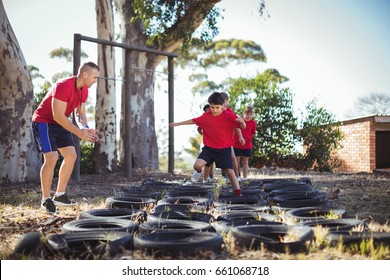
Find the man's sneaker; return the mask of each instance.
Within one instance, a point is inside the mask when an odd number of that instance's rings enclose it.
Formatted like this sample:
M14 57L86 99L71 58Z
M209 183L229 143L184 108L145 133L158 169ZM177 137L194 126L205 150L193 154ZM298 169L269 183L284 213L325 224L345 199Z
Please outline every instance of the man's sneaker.
M60 196L54 195L53 200L54 204L58 206L73 206L77 205L77 203L73 201L68 199L66 192L65 194L59 195Z
M54 214L57 212L57 209L51 198L47 198L46 200L41 203L41 208L44 209L47 213Z
M203 169L202 172L197 172L195 169L191 177L191 181L194 183L197 182L202 175L203 173Z

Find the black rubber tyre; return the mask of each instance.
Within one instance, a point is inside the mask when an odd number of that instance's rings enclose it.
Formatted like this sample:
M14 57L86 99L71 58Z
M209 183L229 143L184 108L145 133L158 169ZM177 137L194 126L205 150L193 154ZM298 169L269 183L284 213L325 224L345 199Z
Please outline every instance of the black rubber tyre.
M307 184L301 183L288 183L284 184L265 184L260 188L265 192L270 192L274 190L280 189L293 190L303 190L308 191L313 190L312 186Z
M81 212L80 215L80 219L104 218L117 218L135 221L141 221L143 220L145 216L145 212L141 210L136 210L125 208L105 208L101 209L94 209L86 211Z
M105 255L112 257L123 252L123 250L133 250L133 236L127 232L100 232L94 231L92 232L80 232L60 234L55 234L48 236L47 242L53 254L54 255L60 258L73 259L99 259Z
M157 222L170 219L178 220L182 220L199 221L210 223L210 222L214 221L214 217L211 215L197 212L181 211L163 211L161 212L148 214L147 219L148 222Z
M145 222L139 226L139 234L149 233L159 231L200 231L215 232L215 230L209 223L197 221L177 220L164 220L157 222Z
M372 240L374 245L379 245L390 246L390 232L374 232L370 231L364 232L338 231L340 232L332 232L328 234L325 238L331 245L337 246L341 241L345 245L359 244L364 241L368 241Z
M170 204L160 204L155 206L150 212L153 213L157 213L165 211L187 211L191 212L192 211L204 213L207 212L207 207L203 205L199 205L179 204L174 204L168 203Z
M247 225L271 225L269 226L278 225L283 225L283 223L281 222L276 222L264 220L228 220L224 221L219 221L212 223L212 225L217 232L221 234L225 234L232 230L233 227Z
M263 246L270 251L285 252L287 251L291 253L302 251L306 249L305 243L312 240L314 235L312 228L305 226L272 225L247 225L243 226L232 227L232 234L238 244L251 250L260 248Z
M309 207L318 206L322 205L326 203L326 198L327 197L322 194L313 194L309 192L305 193L301 193L300 192L296 193L289 193L280 195L270 198L270 204L282 207L292 208L296 208Z
M297 221L313 220L320 219L325 219L328 217L342 218L346 216L346 211L343 209L334 208L326 207L302 207L304 208L300 208L289 210L286 213L286 217L292 218L293 219Z
M140 197L154 199L156 200L161 199L162 195L162 193L160 192L147 192L143 190L131 190L127 191L123 191L123 197Z
M354 219L319 219L317 220L304 221L299 224L301 225L313 227L319 226L330 229L329 230L329 232L346 231L348 231L355 227L360 226L365 226L364 222L360 220Z
M180 191L171 191L165 194L166 199L167 198L178 197L209 197L211 196L211 192L207 190L196 191L188 190L184 190Z
M327 195L324 193L322 193L317 190L303 190L297 189L293 188L295 189L277 189L273 190L268 194L270 198L273 197L286 194L300 194L304 196L309 196L313 197L321 194L325 196Z
M149 208L153 207L156 203L156 200L154 199L142 197L107 197L106 200L105 205L106 203L106 208L121 208L138 209Z
M247 189L241 188L241 194L244 196L246 196L261 197L265 195L265 193L259 189ZM219 198L232 197L236 196L234 192L230 190L231 191L224 192L219 195Z
M165 231L161 231L150 233L140 235L134 238L134 247L140 250L144 250L155 255L170 255L170 256L199 254L200 251L209 251L220 252L223 241L222 237L218 234L213 232L187 231L186 232L180 231L172 231L167 232Z
M183 197L171 197L162 199L157 202L157 205L166 204L175 204L194 205L198 205L209 206L212 202L209 198L201 197L196 197L187 196Z
M77 220L66 223L62 226L62 233L84 232L88 231L89 232L110 232L114 231L121 232L127 232L131 233L136 231L138 227L138 223L129 220L112 218L94 218L92 219L85 219Z
M231 205L236 204L258 204L259 202L259 198L251 196L235 196L231 197L226 197L218 199L214 204L216 207L223 206Z
M15 246L12 253L12 259L34 259L45 258L50 255L45 243L43 240L45 239L44 235L40 232L33 232L25 233L20 237Z
M239 211L241 212L223 214L217 218L218 221L222 221L243 220L247 220L245 221L252 220L259 220L276 221L280 218L276 215L263 212L257 212L251 211L253 212L249 212Z
M216 207L213 209L213 213L215 213L215 215L221 215L229 213L242 212L270 212L270 207L266 206L261 206L246 204L247 205L237 204L235 205L228 205L224 206Z

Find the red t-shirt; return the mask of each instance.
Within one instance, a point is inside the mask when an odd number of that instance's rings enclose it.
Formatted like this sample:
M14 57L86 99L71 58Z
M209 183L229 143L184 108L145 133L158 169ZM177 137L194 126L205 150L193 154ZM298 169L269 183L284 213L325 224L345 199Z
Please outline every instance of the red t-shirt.
M87 99L88 95L88 87L82 87L80 91L80 89L76 89L75 82L75 77L70 77L62 80L56 83L51 91L47 93L38 108L34 112L32 120L35 122L49 123L56 124L53 118L52 107L52 99L55 98L59 100L63 101L67 103L65 114L66 117L69 117L72 112L83 103L85 103Z
M252 139L256 132L256 122L252 119L248 121L244 120L246 124L246 128L245 129L241 129L242 135L245 141L246 141L245 145L241 145L240 141L239 143L239 138L237 134L235 134L235 139L234 148L243 149L251 149L252 147Z
M199 117L193 119L195 124L202 128L203 132L203 141L204 145L211 148L220 149L227 148L233 146L234 142L233 134L235 129L241 125L236 121L237 115L224 111L218 116L213 116L210 110Z

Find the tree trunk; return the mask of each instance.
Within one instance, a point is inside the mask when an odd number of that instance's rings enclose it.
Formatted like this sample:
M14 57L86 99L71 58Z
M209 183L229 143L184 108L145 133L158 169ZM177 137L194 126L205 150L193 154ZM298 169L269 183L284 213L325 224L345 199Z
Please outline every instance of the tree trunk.
M1 175L2 183L12 182L39 181L39 171L41 164L41 158L35 147L30 130L32 113L33 113L33 86L28 68L21 50L5 11L2 1L0 0L0 118L1 122L0 129L0 147L1 167L0 171Z
M124 106L126 98L125 95L131 95L132 126L131 134L132 168L147 168L158 169L158 150L155 126L154 101L154 71L157 65L157 56L134 51L132 57L133 58L131 68L132 68L131 83L132 93L122 91L121 139L125 139L124 122ZM116 7L120 16L121 35L122 42L133 46L146 47L146 37L142 35L142 27L135 24L130 24L130 19L133 13L131 1L123 0L115 0ZM124 153L124 144L122 140L119 146L122 164L124 161L123 157ZM126 61L124 56L123 61Z
M131 136L132 146L132 166L136 168L158 168L158 151L155 127L154 100L154 84L155 82L154 71L164 56L154 55L133 51L133 59L131 63L132 72L130 76L132 93L122 91L122 101L125 101L125 95L131 94L132 126ZM193 5L189 8L178 23L168 31L174 39L162 45L151 47L161 51L172 52L181 47L183 40L182 35L184 29L188 33L192 34L202 23L207 15L220 0L201 0L197 1L193 1ZM120 34L123 43L139 47L148 47L146 43L148 37L143 33L144 29L142 22L138 20L134 22L130 21L135 16L133 8L133 0L114 0L117 12L120 18L121 27ZM124 102L122 102L121 131L121 139L125 139L123 122ZM123 142L119 142L120 155L124 155Z
M114 47L98 44L98 63L100 70L100 76L107 79L99 79L97 85L96 110L95 114L96 128L100 133L100 141L95 144L94 151L94 160L95 172L100 173L106 171L113 171L117 169L116 129L116 97L115 80L110 80L115 78L115 52ZM97 28L98 38L114 41L115 32L114 31L114 22L112 4L111 0L96 0Z

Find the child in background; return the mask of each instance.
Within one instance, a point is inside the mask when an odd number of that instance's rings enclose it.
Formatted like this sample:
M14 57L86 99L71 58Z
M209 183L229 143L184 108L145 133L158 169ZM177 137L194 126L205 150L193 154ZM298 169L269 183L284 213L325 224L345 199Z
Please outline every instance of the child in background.
M203 178L204 176L203 182L207 182L206 183L213 180L213 167L214 163L213 163L209 166L204 166L203 171ZM210 106L211 105L207 104L203 107L203 111L206 112L210 110ZM197 130L199 134L203 135L203 132L201 127L198 127Z
M233 165L233 169L237 178L239 175L239 170L237 161L233 146L234 145L234 141L233 144L231 148L232 152L231 154L232 158ZM224 110L235 115L234 111L230 108L228 103L229 97L228 93L222 92L221 93L224 99L224 105L223 110ZM242 135L241 130L240 128L235 128L234 131L233 137L237 137L240 143L243 145L245 144L245 140ZM222 176L225 177L225 175L222 171Z
M236 156L238 165L238 169L240 169L240 163L242 159L243 180L247 178L249 167L249 158L252 154L252 139L256 132L256 123L253 119L254 111L253 106L247 106L244 112L244 116L243 118L246 124L246 128L241 130L243 138L245 139L245 143L243 146L236 135L235 139L234 150Z
M243 119L223 110L224 102L223 96L218 92L214 92L208 99L210 106L210 110L204 113L200 116L186 121L178 122L169 124L170 127L174 127L182 125L188 125L195 124L202 128L203 134L203 140L204 146L194 164L194 170L193 177L196 182L202 174L202 168L206 165L211 165L211 163L215 162L217 167L222 169L226 174L230 180L233 188L236 195L240 196L241 194L239 183L237 178L234 172L233 167L231 152L233 144L233 129L240 127L245 128L245 123Z

